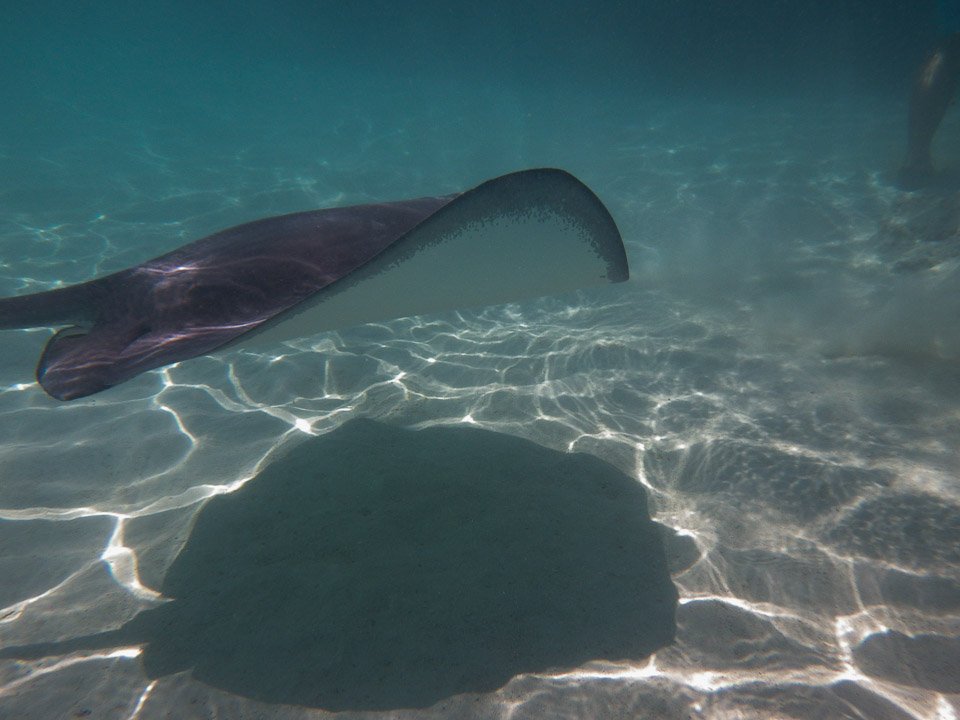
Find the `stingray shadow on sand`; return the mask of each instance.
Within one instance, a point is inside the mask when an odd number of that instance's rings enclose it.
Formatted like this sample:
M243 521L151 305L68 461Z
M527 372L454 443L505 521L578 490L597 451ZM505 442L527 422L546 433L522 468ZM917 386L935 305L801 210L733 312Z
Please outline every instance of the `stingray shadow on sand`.
M357 419L332 432L300 444L236 492L211 499L197 517L190 537L168 571L160 589L171 601L142 613L118 630L64 642L1 650L1 657L37 658L140 643L144 673L154 679L187 670L198 681L250 699L334 710L427 707L456 694L495 691L517 674L575 667L591 660L640 660L674 640L677 599L658 526L649 519L645 492L639 483L591 455L556 452L518 438L475 428L443 427L412 431Z

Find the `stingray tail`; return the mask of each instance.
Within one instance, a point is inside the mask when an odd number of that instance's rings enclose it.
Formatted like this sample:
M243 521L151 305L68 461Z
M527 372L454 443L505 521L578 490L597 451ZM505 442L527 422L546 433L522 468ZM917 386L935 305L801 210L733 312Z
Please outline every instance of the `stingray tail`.
M59 326L74 324L82 325L92 323L97 317L97 299L101 294L95 280L94 282L38 293L0 299L0 330L25 328Z

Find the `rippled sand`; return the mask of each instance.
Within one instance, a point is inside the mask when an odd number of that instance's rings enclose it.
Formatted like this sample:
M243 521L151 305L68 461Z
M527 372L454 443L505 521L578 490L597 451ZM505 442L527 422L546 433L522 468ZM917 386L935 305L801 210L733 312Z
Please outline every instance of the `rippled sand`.
M291 448L359 416L410 429L467 424L602 458L643 486L653 518L665 527L666 556L680 596L675 643L636 663L604 661L515 677L499 690L451 697L425 709L353 713L363 717L952 718L960 714L960 251L954 188L909 195L890 187L886 173L897 162L900 106L866 99L846 106L798 103L745 106L663 103L632 110L599 106L589 117L516 116L509 101L483 110L499 132L491 155L433 132L439 120L429 109L397 128L349 111L314 144L329 153L298 154L298 138L250 147L188 147L165 127L52 151L30 161L8 153L5 173L23 180L4 195L6 216L0 223L0 290L6 295L75 282L134 263L226 226L264 215L320 206L450 192L500 172L534 165L561 165L586 181L606 203L623 231L634 276L627 285L527 303L404 319L308 337L267 352L233 351L155 371L100 395L61 405L32 384L32 367L49 331L3 331L0 370L0 644L4 649L110 632L161 601L157 591L207 498L235 491ZM120 646L27 660L0 660L0 717L324 717L324 709L265 704L226 692L179 672L150 681L140 664L141 646Z

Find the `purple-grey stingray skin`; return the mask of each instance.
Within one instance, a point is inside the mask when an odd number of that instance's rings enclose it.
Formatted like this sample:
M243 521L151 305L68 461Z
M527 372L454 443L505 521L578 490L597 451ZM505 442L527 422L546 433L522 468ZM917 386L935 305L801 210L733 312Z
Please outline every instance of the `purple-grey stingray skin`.
M377 258L385 249L403 240L411 230L468 194L477 202L490 204L492 214L506 191L521 192L527 183L542 180L581 183L560 170L528 170L494 179L462 194L295 213L258 220L221 231L142 264L89 282L43 293L0 299L0 329L67 325L49 340L38 362L36 376L44 391L62 401L87 396L118 384L148 370L212 352L257 329ZM614 225L619 254L614 250L612 275L626 275L626 258Z

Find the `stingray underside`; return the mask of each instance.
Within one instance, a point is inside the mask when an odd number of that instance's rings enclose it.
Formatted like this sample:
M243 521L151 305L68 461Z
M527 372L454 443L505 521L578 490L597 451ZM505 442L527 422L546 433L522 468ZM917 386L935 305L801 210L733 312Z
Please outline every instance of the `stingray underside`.
M564 170L538 169L513 173L490 180L457 197L361 268L234 341L236 345L253 346L313 335L318 332L401 317L511 302L628 280L629 272L621 235L607 209L588 187Z

